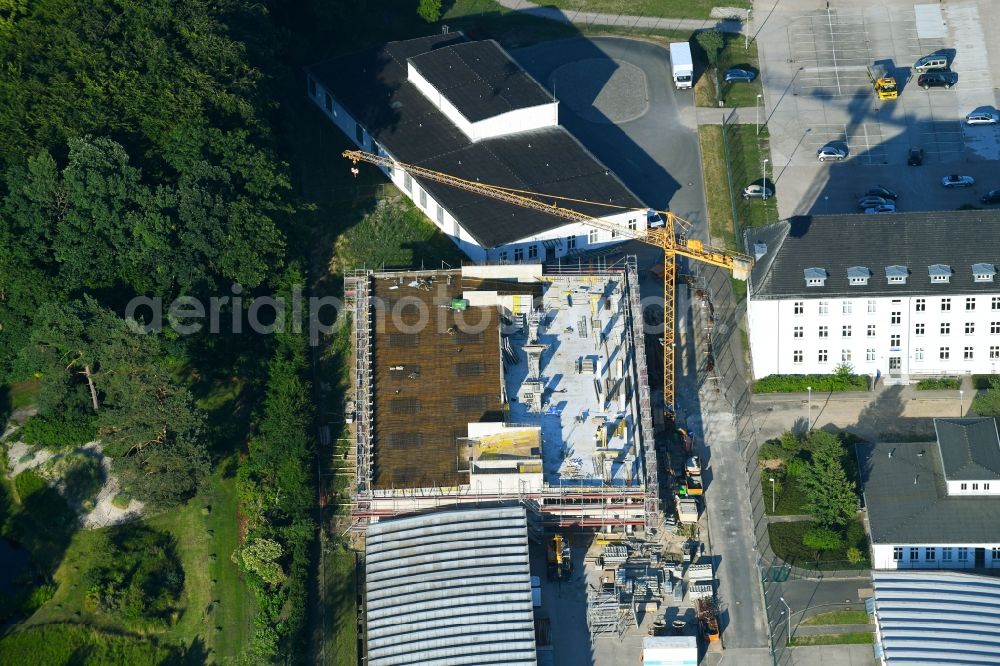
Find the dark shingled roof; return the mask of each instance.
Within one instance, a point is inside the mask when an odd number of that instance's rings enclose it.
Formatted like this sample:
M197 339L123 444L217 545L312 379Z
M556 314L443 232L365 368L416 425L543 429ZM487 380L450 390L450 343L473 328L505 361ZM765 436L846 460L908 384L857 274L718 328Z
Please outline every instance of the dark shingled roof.
M474 181L640 209L646 207L626 186L560 126L472 142L407 80L407 58L468 43L462 34L449 34L389 43L376 49L342 56L307 68L393 158ZM567 224L566 220L544 213L489 199L439 183L418 181L484 248L510 243ZM572 202L571 208L595 217L609 214L608 207Z
M972 268L977 263L1000 265L1000 210L903 213L876 216L862 215L803 216L745 232L747 249L753 253L755 243L764 242L768 252L757 261L751 275L751 296L760 299L781 299L799 296L805 297L899 296L989 292L1000 292L998 282L974 282ZM806 287L804 269L825 268L829 275L823 286ZM936 264L948 265L953 273L948 283L930 283L929 268ZM905 284L888 284L885 270L892 265L903 265L909 270ZM866 267L872 272L867 285L849 285L848 270L853 267Z
M1000 541L1000 496L949 496L940 454L936 450L936 442L910 443L862 443L857 445L872 542L885 544L983 543Z
M514 62L494 40L458 44L411 57L408 62L469 121L476 122L517 109L532 107L551 103L555 100L548 92Z
M1000 479L1000 440L995 419L986 418L943 419L939 418L934 421L945 477L951 481Z

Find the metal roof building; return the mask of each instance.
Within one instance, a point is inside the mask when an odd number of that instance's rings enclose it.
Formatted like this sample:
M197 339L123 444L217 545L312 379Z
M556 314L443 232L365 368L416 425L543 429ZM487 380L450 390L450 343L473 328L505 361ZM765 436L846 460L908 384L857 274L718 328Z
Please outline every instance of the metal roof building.
M366 554L367 663L373 666L390 666L408 664L456 666L496 664L530 666L537 664L530 577L526 514L521 506L435 512L379 522L368 527Z
M873 575L876 624L876 654L885 666L916 666L956 664L996 664L1000 653L1000 578L943 571L874 571Z

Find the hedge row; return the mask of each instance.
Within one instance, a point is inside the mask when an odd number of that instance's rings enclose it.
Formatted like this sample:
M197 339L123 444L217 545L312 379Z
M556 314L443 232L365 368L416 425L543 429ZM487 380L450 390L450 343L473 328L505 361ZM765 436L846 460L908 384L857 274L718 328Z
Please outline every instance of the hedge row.
M1000 381L1000 375L990 374L974 374L971 376L973 387L978 390L984 390L992 388L992 381Z
M762 378L753 383L753 393L791 393L806 392L809 387L814 391L821 392L868 391L870 379L868 375L842 374L834 375L816 374L809 375L770 375Z
M961 386L961 382L958 378L950 377L942 377L938 378L929 378L919 380L916 386L916 390L958 390Z

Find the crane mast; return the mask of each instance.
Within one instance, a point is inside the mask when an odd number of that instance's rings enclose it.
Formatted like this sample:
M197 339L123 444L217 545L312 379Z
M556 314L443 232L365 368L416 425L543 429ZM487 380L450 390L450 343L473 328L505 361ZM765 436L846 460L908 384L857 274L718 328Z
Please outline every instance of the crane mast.
M662 228L635 230L558 205L555 201L547 203L544 198L559 200L564 198L467 180L445 173L397 161L389 157L358 150L346 150L341 154L353 163L364 162L392 170L401 168L415 178L433 181L525 208L539 211L574 222L583 223L595 228L611 232L615 236L637 240L662 249L665 253L663 285L664 301L663 358L663 391L665 408L669 412L674 411L675 403L674 367L675 363L675 335L676 256L681 256L729 270L738 279L747 279L753 260L748 256L706 246L701 240L687 238L685 232L691 225L669 211L658 211L666 222Z

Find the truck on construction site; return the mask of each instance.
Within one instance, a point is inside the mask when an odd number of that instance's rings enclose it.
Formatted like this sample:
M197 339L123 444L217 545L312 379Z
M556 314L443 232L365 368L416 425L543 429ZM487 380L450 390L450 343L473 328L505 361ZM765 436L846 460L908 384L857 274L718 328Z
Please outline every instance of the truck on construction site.
M682 497L676 494L675 501L679 523L688 524L697 523L699 515L699 504L697 499L693 497Z
M701 475L701 464L700 457L696 455L688 456L685 466L685 481L684 485L687 495L702 495L704 491Z
M549 580L568 580L572 571L571 551L563 536L556 533L548 543L547 552L548 576Z
M699 621L700 629L708 642L713 642L719 639L719 625L714 603L713 599L699 599L696 603L696 613Z
M672 69L672 77L676 89L688 89L692 88L693 82L693 60L689 42L670 43L670 58Z
M898 96L898 89L896 81L890 68L883 62L876 62L867 68L867 72L877 96L881 100L895 100Z

